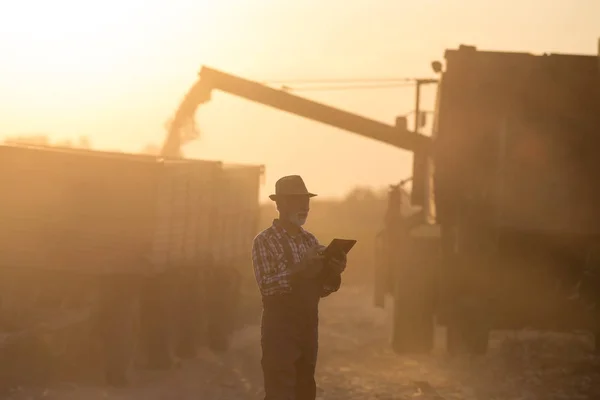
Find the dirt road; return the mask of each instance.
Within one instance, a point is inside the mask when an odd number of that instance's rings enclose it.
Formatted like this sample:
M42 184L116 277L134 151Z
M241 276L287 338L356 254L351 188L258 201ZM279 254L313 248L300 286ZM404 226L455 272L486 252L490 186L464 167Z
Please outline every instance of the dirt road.
M370 294L360 289L344 287L339 293L324 300L321 307L320 356L317 377L320 399L331 400L376 399L380 400L403 399L444 400L459 399L463 400L588 399L600 398L600 377L597 360L590 355L588 341L579 338L542 335L496 335L490 355L480 358L451 360L443 355L442 331L438 336L438 350L429 356L401 357L395 355L389 350L386 312L372 307ZM259 340L258 326L251 326L236 334L232 349L226 355L216 355L204 350L197 359L186 363L177 371L166 373L143 373L138 376L134 385L126 389L63 386L39 390L23 390L13 395L12 399L84 400L108 399L173 400L204 399L211 400L262 399Z

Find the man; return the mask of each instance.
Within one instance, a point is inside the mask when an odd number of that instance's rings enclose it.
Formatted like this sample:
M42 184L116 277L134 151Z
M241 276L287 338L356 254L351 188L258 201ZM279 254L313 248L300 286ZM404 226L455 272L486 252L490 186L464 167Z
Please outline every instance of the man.
M341 275L346 265L345 254L339 259L325 260L322 253L325 247L320 245L315 236L302 228L308 216L310 198L317 195L309 193L300 175L285 176L276 182L275 193L269 197L278 204L279 218L274 220L272 225L254 238L252 253L255 276L262 296L263 310L261 329L262 363L266 400L314 400L316 396L315 372L318 343L318 306L320 299L338 290L341 283Z

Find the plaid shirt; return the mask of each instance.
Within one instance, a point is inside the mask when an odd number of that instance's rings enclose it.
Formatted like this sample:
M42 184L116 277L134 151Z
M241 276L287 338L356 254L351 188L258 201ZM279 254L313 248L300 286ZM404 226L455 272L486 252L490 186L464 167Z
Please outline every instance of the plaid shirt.
M299 234L295 236L290 235L278 222L278 220L274 220L272 226L266 229L256 236L253 242L252 253L253 264L255 277L261 293L264 296L289 293L291 292L290 272L285 255L283 241L287 241L292 251L293 258L295 263L299 263L307 250L311 247L319 244L317 238L309 232L301 228ZM325 297L339 289L339 281L326 284L323 285L321 297Z

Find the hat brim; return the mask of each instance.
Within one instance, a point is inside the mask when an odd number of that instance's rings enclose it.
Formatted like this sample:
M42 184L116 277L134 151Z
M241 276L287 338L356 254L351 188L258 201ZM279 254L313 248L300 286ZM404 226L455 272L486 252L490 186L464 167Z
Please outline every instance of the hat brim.
M303 193L301 194L279 194L281 195L273 194L269 195L269 197L272 201L276 201L279 198L284 197L303 196L307 196L310 198L318 196L316 195L318 194L308 193Z

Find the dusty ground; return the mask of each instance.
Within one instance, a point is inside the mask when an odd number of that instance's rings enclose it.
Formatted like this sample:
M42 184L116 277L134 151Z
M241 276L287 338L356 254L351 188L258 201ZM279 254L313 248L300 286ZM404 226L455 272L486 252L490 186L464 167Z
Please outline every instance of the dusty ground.
M442 332L439 332L438 350L430 356L398 357L389 350L386 312L372 307L370 294L359 289L344 287L339 293L323 301L321 308L321 348L317 377L319 388L319 398L326 400L379 399L446 399L505 400L600 399L600 375L597 360L589 354L589 342L581 338L536 334L495 334L491 354L481 358L449 360L443 353ZM195 360L186 363L177 371L165 373L142 373L131 388L117 390L93 387L75 387L67 385L45 389L23 389L13 394L12 399L42 399L81 400L109 399L172 400L205 399L211 400L262 399L258 327L252 326L237 334L230 352L222 356L204 352Z

